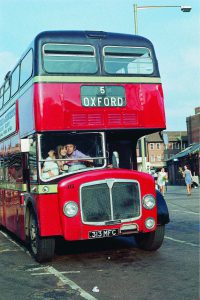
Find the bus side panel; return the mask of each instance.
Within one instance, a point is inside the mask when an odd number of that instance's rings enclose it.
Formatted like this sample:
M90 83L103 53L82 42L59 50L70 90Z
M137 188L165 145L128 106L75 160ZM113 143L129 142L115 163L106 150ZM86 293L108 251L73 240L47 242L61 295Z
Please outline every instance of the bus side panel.
M35 127L34 115L33 96L33 86L31 86L19 99L19 124L20 136L22 137L27 135L33 131Z
M5 192L5 203L6 217L5 215L6 221L6 228L10 230L11 232L15 233L16 231L16 205L15 200L16 200L14 196L14 190L7 189Z
M148 129L149 128L165 128L166 126L165 118L164 101L162 86L161 84L141 84L137 86L137 94L139 99L140 105L140 109L139 114L141 122L141 126Z
M66 129L64 126L63 103L62 101L63 97L62 84L53 83L49 84L34 84L34 99L35 121L36 131L45 130L62 130Z
M5 211L5 190L1 188L0 191L0 224L4 226L6 226Z
M58 203L58 195L56 194L42 194L40 195L36 195L34 196L35 200L37 213L38 215L38 219L40 230L40 235L43 236L54 236L63 235L60 220L60 215Z
M22 192L14 190L8 189L5 192L5 200L3 208L3 219L6 221L3 221L3 225L12 232L16 234L18 236L23 240L24 240L25 235L24 230L24 211L20 204L20 197L21 193Z

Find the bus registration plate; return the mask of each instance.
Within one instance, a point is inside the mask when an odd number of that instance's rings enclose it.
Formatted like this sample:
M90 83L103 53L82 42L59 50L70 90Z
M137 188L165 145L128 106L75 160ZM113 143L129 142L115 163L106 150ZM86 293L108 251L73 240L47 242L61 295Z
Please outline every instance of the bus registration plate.
M119 234L119 230L117 229L107 229L103 230L95 231L90 231L89 234L89 239L93 239L100 238L110 237L117 236Z
M125 91L124 87L120 86L82 86L81 89L81 101L83 106L86 107L122 107L126 106L126 102Z

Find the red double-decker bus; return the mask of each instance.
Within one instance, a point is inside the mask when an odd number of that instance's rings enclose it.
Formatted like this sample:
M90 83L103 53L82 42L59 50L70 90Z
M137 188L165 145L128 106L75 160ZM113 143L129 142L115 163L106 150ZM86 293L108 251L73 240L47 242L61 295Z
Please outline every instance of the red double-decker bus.
M140 36L102 32L70 31L47 31L39 34L30 45L13 70L5 76L5 80L0 89L0 224L28 243L35 259L40 262L53 259L56 237L62 237L68 241L72 241L134 235L139 247L148 250L156 250L161 246L164 238L165 224L169 222L169 214L164 198L155 189L154 181L151 175L137 171L136 146L138 139L145 135L165 129L165 116L163 100L163 94L157 61L152 43L147 39Z

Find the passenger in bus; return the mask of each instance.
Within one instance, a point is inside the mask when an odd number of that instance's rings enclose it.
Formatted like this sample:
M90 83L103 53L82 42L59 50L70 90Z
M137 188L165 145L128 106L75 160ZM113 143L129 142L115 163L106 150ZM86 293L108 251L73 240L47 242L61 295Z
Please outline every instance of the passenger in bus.
M69 173L71 171L75 171L81 169L83 169L87 167L87 165L91 165L93 162L93 160L89 158L91 157L87 155L86 155L80 151L76 149L76 145L74 144L70 144L70 143L65 145L66 151L66 158L70 159L74 159L71 161L69 161L65 163L66 166L66 163L69 169ZM78 159L83 159L84 158L87 160L82 161Z
M72 144L68 144L64 146L62 145L57 146L57 151L56 158L60 160L57 161L60 169L60 172L70 172L86 168L87 163L88 164L90 164L94 161L92 160L91 160L89 156L86 155L80 151L76 149L76 145ZM84 162L78 159L83 159L81 158L86 158L86 160ZM69 161L65 160L67 159L71 159Z
M59 167L56 161L55 151L51 149L50 151L49 149L48 155L49 155L46 159L44 163L44 165L42 169L42 178L44 179L48 179L55 176L59 175Z
M68 158L66 157L67 153L66 147L63 145L58 145L56 149L56 159L59 159L57 162L59 167L59 169L61 173L68 170L68 168L66 165L64 168L64 166L66 163L66 161L60 159L64 159Z

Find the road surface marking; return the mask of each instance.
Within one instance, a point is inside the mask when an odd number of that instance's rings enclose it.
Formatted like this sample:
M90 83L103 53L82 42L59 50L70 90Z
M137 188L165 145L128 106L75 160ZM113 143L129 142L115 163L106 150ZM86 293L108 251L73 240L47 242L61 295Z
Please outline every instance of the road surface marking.
M1 250L0 249L0 253L7 252L16 252L20 250L5 249Z
M26 250L22 247L20 245L10 238L9 237L8 235L0 230L0 231L2 234L3 235L7 238L7 240L11 242L16 246L22 250L24 251Z
M185 213L198 215L200 214L197 212L188 211L176 210L169 210L173 212Z
M78 291L82 297L88 300L97 300L97 299L82 289L75 283L69 279L61 273L55 269L56 268L50 267L48 265L47 270L47 271L55 276L61 281L65 284L69 285L72 289Z
M9 237L7 234L0 230L0 233L6 237L8 241L12 242L16 247L17 245L17 247L28 255L31 256L30 252L24 247L19 245L19 244L10 238ZM15 251L14 249L13 251Z
M199 247L199 245L197 244L192 243L181 240L176 239L166 236L165 235L165 239L166 239L176 242L188 245L194 247Z
M98 299L94 297L85 291L74 282L70 280L70 279L63 275L63 273L71 273L69 272L60 272L58 271L54 268L50 266L46 266L44 267L32 268L28 270L29 272L34 271L40 270L42 269L46 271L46 273L42 273L32 274L30 275L43 275L41 274L48 275L50 274L56 276L60 281L66 285L70 286L70 288L79 292L81 297L82 297L87 300L96 300ZM81 272L79 271L71 271L74 272Z
M32 276L39 276L48 275L52 275L52 273L47 272L43 273L45 272L41 273L31 273ZM81 272L79 271L64 271L59 273L63 274L76 274Z

